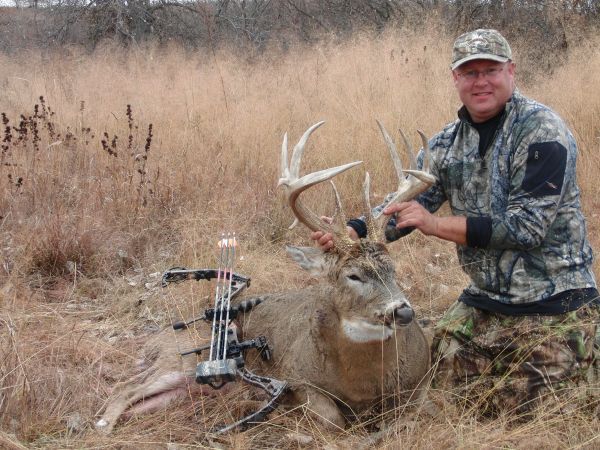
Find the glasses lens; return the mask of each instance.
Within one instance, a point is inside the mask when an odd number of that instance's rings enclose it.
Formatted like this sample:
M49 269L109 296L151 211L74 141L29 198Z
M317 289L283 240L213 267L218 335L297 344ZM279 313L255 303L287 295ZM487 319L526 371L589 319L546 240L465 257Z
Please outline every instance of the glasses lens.
M480 74L483 75L483 79L492 79L499 75L503 68L504 67L495 67L493 68L489 68L482 71L472 70L460 73L459 76L465 80L470 82L474 81L478 79Z

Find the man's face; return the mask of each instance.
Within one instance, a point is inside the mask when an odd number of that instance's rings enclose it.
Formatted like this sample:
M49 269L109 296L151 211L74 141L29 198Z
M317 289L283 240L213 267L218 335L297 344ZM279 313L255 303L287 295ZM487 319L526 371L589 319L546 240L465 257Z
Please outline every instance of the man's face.
M501 111L511 96L514 89L514 74L515 66L513 62L501 63L489 60L473 60L462 65L453 71L454 84L457 89L459 96L475 123L483 122L493 117Z

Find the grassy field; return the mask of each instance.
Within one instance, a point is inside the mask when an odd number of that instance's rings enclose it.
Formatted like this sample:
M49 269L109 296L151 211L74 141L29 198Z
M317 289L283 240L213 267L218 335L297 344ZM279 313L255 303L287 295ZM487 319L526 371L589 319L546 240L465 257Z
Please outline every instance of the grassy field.
M404 31L372 38L367 36L344 42L256 55L193 53L177 48L137 47L127 51L107 46L90 55L68 47L61 52L0 56L0 111L3 123L0 180L0 448L164 448L205 447L202 430L216 417L228 417L233 394L223 399L191 400L177 408L122 423L109 438L96 433L92 426L115 384L125 377L142 342L172 321L191 316L205 305L211 287L192 283L169 289L158 288L159 273L173 266L216 267L218 238L223 231L236 231L242 244L237 270L252 277L252 294L302 287L309 280L284 256L284 243L309 244L307 229L287 230L293 218L277 188L281 141L286 130L293 144L313 122L328 121L311 137L303 165L305 172L361 159L371 175L375 203L394 187L393 170L375 123L379 118L397 139L400 126L418 146L417 127L430 136L454 118L458 104L448 67L451 39L433 34L423 37ZM404 414L378 448L599 448L600 440L598 411L573 408L567 413L545 408L527 422L516 422L509 416L479 421L475 413L454 407L434 392L444 406L438 417ZM550 105L568 121L579 143L578 177L592 245L600 250L600 126L599 39L569 49L565 63L549 67L525 58L527 48L514 42L520 91ZM451 244L415 233L388 247L398 263L398 276L421 317L438 317L466 284ZM226 435L220 442L227 448L355 447L368 433L360 422L341 435L321 430L301 408L291 411L276 410L269 423L242 433ZM338 184L348 216L362 209L361 190L364 168L341 175ZM323 215L334 211L330 193L324 186L306 194L307 202Z

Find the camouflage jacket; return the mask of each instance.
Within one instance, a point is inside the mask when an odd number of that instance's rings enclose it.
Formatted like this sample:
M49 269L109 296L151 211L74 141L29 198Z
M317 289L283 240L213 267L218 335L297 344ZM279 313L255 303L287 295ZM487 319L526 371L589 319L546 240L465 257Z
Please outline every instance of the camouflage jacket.
M416 199L431 212L435 212L447 200L454 215L467 217L467 236L471 219L485 224L489 230L482 246L471 244L457 246L459 260L463 269L470 277L471 283L465 292L471 295L484 296L507 304L520 304L542 300L570 289L595 287L596 283L591 268L593 256L587 237L585 220L581 212L579 190L576 181L577 146L571 132L559 116L547 107L523 96L516 89L505 109L504 118L484 156L479 156L479 134L468 121L458 119L431 139L431 170L439 182Z

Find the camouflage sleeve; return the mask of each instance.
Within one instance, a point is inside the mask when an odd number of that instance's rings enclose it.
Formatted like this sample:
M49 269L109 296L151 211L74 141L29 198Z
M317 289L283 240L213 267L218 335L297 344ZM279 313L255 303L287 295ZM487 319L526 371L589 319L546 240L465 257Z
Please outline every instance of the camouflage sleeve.
M567 189L577 189L575 183L576 145L574 139L561 119L549 110L538 110L515 124L521 129L513 130L512 142L508 142L514 150L508 183L508 198L506 212L491 217L492 231L488 248L503 249L518 249L527 250L539 246L545 237L548 229L554 220L561 205ZM491 195L502 195L500 192Z
M359 216L361 217L351 219L347 221L346 225L353 228L359 238L366 238L368 234L368 231L366 223L366 216Z

